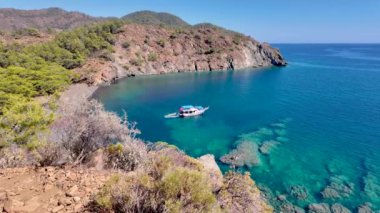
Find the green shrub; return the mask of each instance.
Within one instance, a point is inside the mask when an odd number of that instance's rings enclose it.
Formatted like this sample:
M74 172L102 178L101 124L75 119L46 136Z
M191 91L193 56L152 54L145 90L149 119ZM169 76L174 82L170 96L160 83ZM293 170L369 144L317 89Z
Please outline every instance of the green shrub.
M142 66L143 62L143 60L142 59L138 57L139 58L133 59L131 59L130 62L131 65L139 67L140 66Z
M214 40L210 35L208 38L207 36L207 40L206 38L205 43L209 45L213 44Z
M164 48L165 47L165 43L166 43L164 39L161 39L157 41L157 43L160 47Z
M29 36L40 37L41 35L39 31L37 29L33 28L25 28L21 29L18 29L13 32L12 35L13 36L16 38L17 38L21 36Z
M157 61L158 57L156 53L149 53L148 56L148 61L153 61L151 62Z
M170 212L180 209L188 208L191 206L192 209L201 209L204 211L210 211L214 206L216 202L216 199L212 192L211 186L201 172L184 168L176 168L165 175L161 182L159 187L164 197L165 201L165 205L166 209Z
M240 35L235 35L233 38L233 43L237 45L239 45L240 44L242 40L242 36Z
M147 169L131 174L116 178L112 178L101 190L95 198L97 205L106 210L110 211L115 210L119 212L210 212L218 210L215 196L213 193L207 177L200 171L184 167L177 167L171 162L169 158L163 156L154 160L151 169Z
M2 142L15 143L21 145L25 145L31 148L35 147L38 139L37 137L40 132L44 131L53 120L53 114L49 114L43 109L41 105L36 102L23 97L19 95L10 95L8 100L8 104L2 108L2 115L0 118L0 127L2 135L1 136L2 140L6 139L7 140Z
M126 49L128 49L130 46L130 42L126 41L122 43L122 47Z

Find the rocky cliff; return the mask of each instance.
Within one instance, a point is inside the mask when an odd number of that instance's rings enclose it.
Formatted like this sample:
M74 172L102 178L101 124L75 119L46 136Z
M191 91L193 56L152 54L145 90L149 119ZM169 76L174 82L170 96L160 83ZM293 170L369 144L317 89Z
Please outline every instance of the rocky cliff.
M87 82L97 84L111 81L120 77L140 75L161 74L175 72L209 71L226 70L230 70L271 66L286 66L286 62L278 50L265 43L261 43L247 36L220 28L209 24L203 24L190 27L175 28L153 25L131 24L127 24L122 27L121 32L116 35L117 38L114 47L114 51L110 60L101 62L90 60L82 67L78 69L79 72L92 74L86 76Z

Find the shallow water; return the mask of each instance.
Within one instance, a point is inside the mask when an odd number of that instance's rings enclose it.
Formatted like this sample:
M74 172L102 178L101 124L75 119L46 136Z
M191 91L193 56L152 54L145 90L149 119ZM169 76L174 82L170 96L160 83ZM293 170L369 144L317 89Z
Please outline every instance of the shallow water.
M352 210L365 202L371 202L374 209L380 209L380 45L277 45L290 63L288 67L222 72L188 73L138 77L122 80L116 84L98 90L94 96L105 104L106 109L122 114L123 110L128 111L129 120L137 121L144 139L152 141L167 141L179 147L188 154L196 157L209 153L214 154L217 159L234 149L244 140L258 145L252 146L259 148L267 141L274 141L278 143L267 143L270 147L263 147L264 152L257 152L258 163L240 169L250 171L254 180L264 189L269 187L271 196L286 195L290 202L302 207L314 202L341 203ZM176 111L179 106L188 104L210 106L210 110L200 117L183 119L165 119L164 115ZM227 171L228 167L219 162L223 169ZM277 205L275 198L272 204Z

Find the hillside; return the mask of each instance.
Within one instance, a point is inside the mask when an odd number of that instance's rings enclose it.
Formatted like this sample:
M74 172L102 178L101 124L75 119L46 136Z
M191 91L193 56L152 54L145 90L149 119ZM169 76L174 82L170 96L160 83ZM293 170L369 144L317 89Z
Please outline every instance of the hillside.
M247 36L220 28L209 24L198 25L193 27L173 28L162 27L155 25L144 25L131 23L127 23L122 26L120 30L115 36L112 57L102 62L94 59L88 60L86 64L75 70L82 74L82 80L92 84L97 84L112 81L119 78L127 76L159 74L174 72L204 71L235 70L246 68L250 68L270 66L283 66L287 64L278 50L269 46L268 44L258 42Z
M34 28L42 30L46 30L50 28L55 29L63 30L70 29L87 24L102 20L105 18L92 17L88 15L78 12L70 12L63 10L59 8L52 8L37 10L22 10L7 8L3 8L5 9L0 9L0 29L6 31L10 31L18 29L27 28Z
M121 18L124 20L129 21L133 23L140 24L161 25L166 25L174 27L185 27L190 26L190 25L180 18L174 15L167 13L159 12L161 13L150 11L139 11L127 15Z

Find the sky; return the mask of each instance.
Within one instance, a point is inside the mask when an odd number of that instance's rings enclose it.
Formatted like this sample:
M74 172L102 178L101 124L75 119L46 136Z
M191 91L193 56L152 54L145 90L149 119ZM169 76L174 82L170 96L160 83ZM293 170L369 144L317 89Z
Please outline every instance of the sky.
M0 8L37 9L52 7L58 7L72 11L79 11L94 16L107 16L120 17L132 12L143 10L150 10L160 12L167 12L177 15L189 23L194 24L204 22L208 22L249 35L260 41L274 43L380 43L380 0L132 0L8 0L0 0Z

